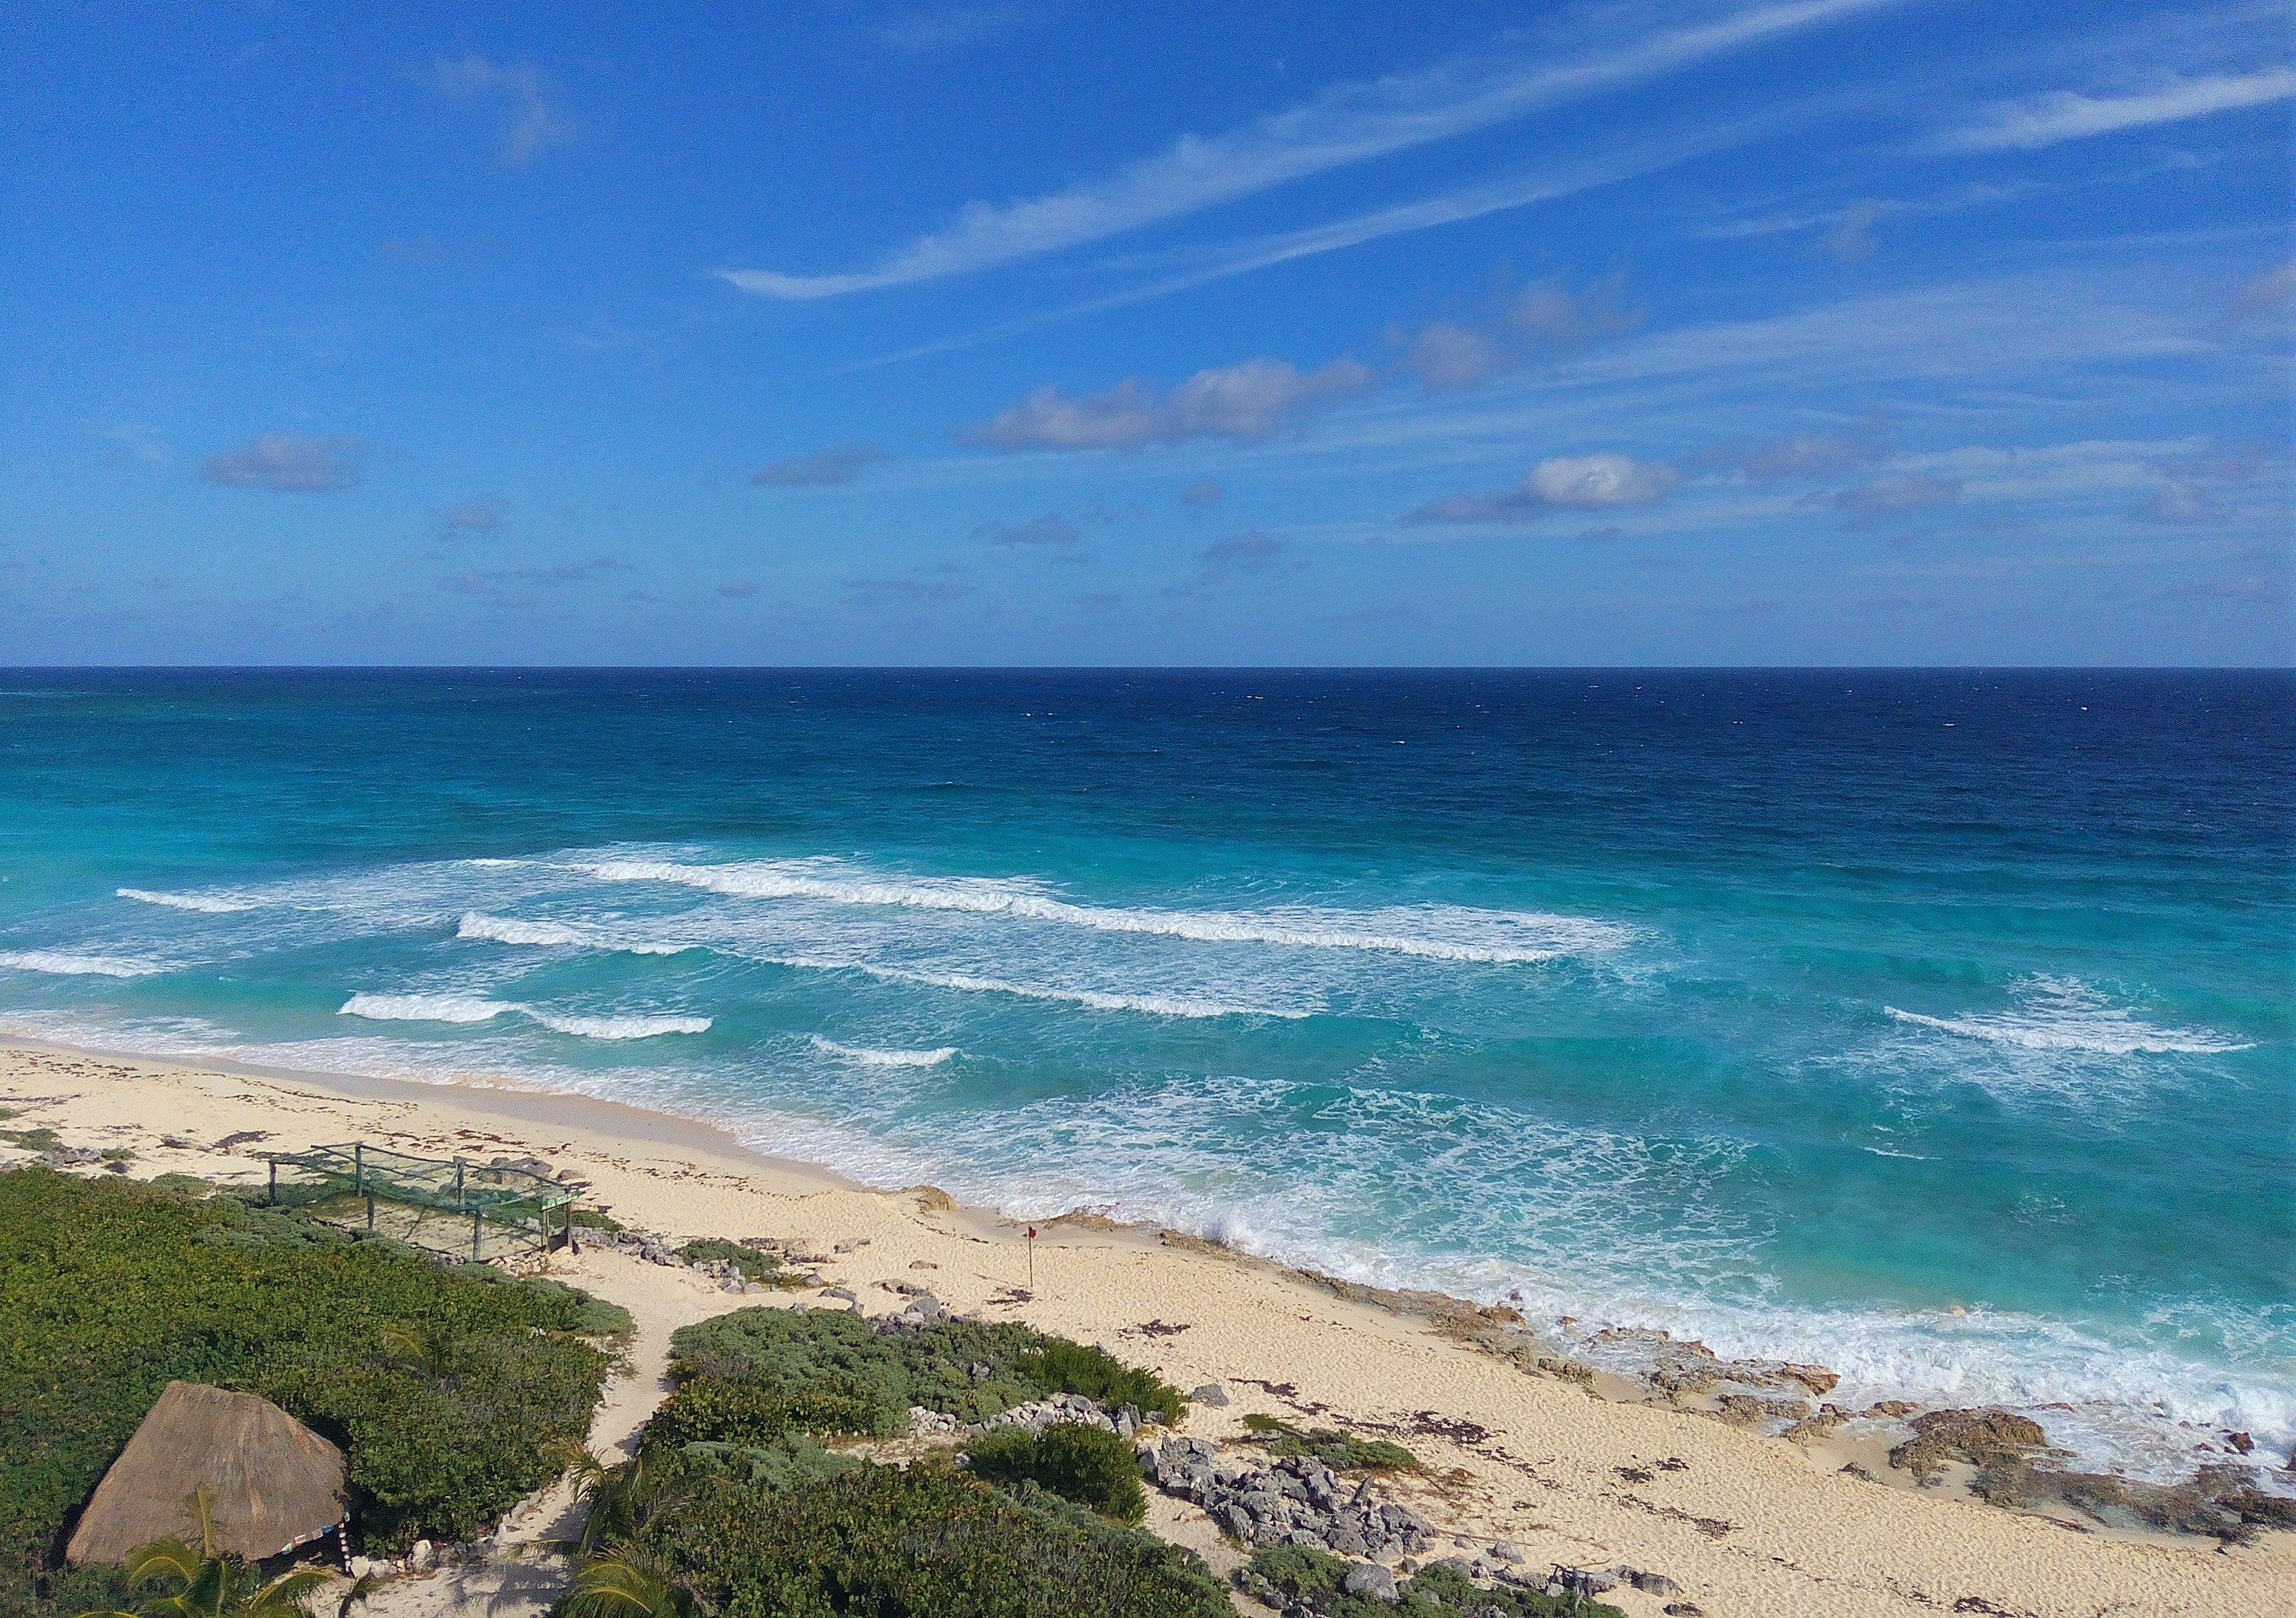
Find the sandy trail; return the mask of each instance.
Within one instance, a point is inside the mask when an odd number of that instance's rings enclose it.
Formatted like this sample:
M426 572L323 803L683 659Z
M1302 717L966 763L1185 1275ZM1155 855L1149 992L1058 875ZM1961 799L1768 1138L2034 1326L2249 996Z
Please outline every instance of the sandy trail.
M1841 1473L1839 1459L1676 1410L1607 1401L1444 1336L1423 1320L1339 1298L1267 1264L1159 1244L1152 1233L1051 1227L1037 1246L1034 1289L1018 1233L996 1220L913 1194L860 1190L818 1173L757 1157L706 1127L605 1104L483 1089L246 1074L24 1046L0 1048L0 1099L75 1145L129 1147L139 1176L175 1170L252 1183L263 1171L246 1151L362 1139L422 1153L539 1155L593 1181L594 1197L627 1222L672 1235L794 1238L835 1257L822 1271L877 1313L896 1306L895 1284L922 1281L948 1304L1100 1344L1185 1387L1220 1380L1234 1404L1193 1413L1187 1432L1217 1439L1235 1434L1246 1411L1310 1416L1401 1438L1430 1465L1403 1492L1451 1534L1517 1540L1537 1564L1627 1565L1666 1573L1711 1618L1881 1618L1967 1612L2070 1618L2296 1614L2296 1535L2271 1534L2247 1547L2111 1536ZM625 1445L657 1398L668 1336L679 1325L744 1303L693 1274L593 1250L554 1271L629 1308L639 1322L628 1373L611 1386L592 1437L602 1456ZM450 1590L451 1578L405 1581L370 1607L381 1618L484 1611L503 1618L538 1610L540 1562L530 1549L505 1563L495 1589ZM548 1538L565 1505L545 1497L513 1516L504 1549ZM1201 1517L1164 1504L1152 1520L1185 1541L1218 1550ZM1657 1618L1661 1598L1623 1589L1608 1598L1638 1618ZM218 1154L200 1147L249 1130L267 1135Z

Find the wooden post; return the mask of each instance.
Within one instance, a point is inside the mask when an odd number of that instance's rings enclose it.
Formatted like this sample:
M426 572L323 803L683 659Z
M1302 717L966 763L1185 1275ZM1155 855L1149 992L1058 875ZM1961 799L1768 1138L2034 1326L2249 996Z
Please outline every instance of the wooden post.
M371 1231L374 1229L375 1216L375 1198L370 1190L365 1196L366 1228Z
M268 1187L266 1201L268 1205L276 1206L277 1164L275 1157L269 1161L268 1169Z
M472 1222L472 1262L479 1262L480 1258L480 1224L482 1214L480 1209L475 1207L471 1210Z
M457 1157L454 1161L456 1173L455 1183L456 1196L456 1205L459 1211L464 1205L464 1165L463 1160Z
M364 1177L363 1142L354 1144L355 1181L355 1193L364 1194L365 1190L365 1184Z

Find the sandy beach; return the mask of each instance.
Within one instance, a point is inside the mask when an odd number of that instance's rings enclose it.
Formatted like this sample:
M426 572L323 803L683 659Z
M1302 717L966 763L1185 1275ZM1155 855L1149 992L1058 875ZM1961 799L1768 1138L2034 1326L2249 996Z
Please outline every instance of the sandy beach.
M1405 1442L1426 1465L1398 1490L1465 1550L1497 1539L1515 1541L1536 1565L1628 1565L1664 1573L1681 1591L1664 1598L1624 1587L1606 1598L1639 1617L1683 1600L1718 1618L1959 1613L2037 1614L2257 1614L2296 1613L2296 1536L2269 1532L2248 1546L2092 1532L1891 1479L1875 1441L1799 1444L1537 1369L1471 1342L1456 1317L1334 1292L1314 1279L1184 1238L1073 1220L1044 1226L1032 1254L1019 1228L929 1190L869 1190L800 1164L763 1158L707 1125L585 1099L507 1089L264 1073L15 1043L0 1047L0 1097L14 1129L51 1128L67 1148L128 1152L127 1172L141 1179L173 1172L249 1186L264 1178L259 1152L358 1140L429 1156L537 1156L590 1184L585 1198L627 1224L675 1237L776 1237L823 1259L818 1273L874 1315L900 1306L897 1286L924 1284L951 1309L1014 1320L1104 1346L1185 1389L1218 1381L1232 1403L1192 1410L1188 1434L1222 1440L1250 1412L1316 1419ZM552 1272L629 1308L638 1329L592 1431L593 1450L615 1459L659 1399L669 1334L680 1325L756 1302L813 1303L818 1293L730 1297L705 1275L595 1246L550 1260ZM1226 1569L1241 1559L1193 1507L1158 1498L1149 1523ZM448 1611L472 1595L435 1580L407 1581L374 1609L387 1615ZM544 1537L565 1502L543 1499L521 1512L501 1538ZM34 1155L0 1145L0 1167Z

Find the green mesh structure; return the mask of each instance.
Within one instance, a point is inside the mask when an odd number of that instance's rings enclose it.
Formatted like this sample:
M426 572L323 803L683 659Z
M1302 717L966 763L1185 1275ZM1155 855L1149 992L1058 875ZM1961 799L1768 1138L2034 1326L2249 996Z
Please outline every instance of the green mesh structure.
M548 1177L511 1167L493 1167L460 1158L432 1160L360 1143L262 1155L270 1162L269 1200L275 1205L296 1206L332 1223L371 1230L422 1247L474 1260L492 1259L557 1246L570 1240L573 1192Z

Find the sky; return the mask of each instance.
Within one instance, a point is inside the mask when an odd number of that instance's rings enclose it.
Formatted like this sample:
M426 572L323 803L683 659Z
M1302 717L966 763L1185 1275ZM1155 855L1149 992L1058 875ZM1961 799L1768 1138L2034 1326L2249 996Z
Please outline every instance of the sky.
M971 4L94 5L0 0L0 664L899 665L2284 665L2292 660L2292 47L2284 4L2004 5L1965 0L1677 0L1667 4Z

